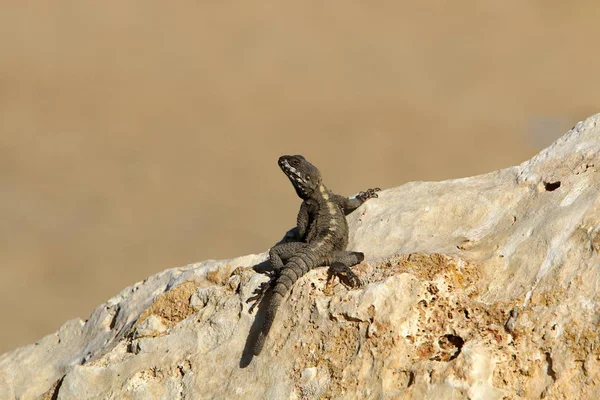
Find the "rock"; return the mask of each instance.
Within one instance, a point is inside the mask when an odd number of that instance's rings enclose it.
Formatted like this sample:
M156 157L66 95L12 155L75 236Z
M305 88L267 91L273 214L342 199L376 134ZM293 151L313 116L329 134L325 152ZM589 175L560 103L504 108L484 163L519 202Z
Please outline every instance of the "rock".
M87 321L73 320L37 343L0 356L0 392L5 398L118 399L179 398L274 398L309 399L328 398L437 399L594 398L600 389L599 290L600 286L600 134L600 114L578 124L554 144L522 165L475 177L439 182L415 182L382 192L350 216L350 248L366 252L367 260L354 268L366 285L354 291L327 279L326 268L315 269L298 281L280 309L261 356L251 357L251 349L264 309L249 315L246 300L266 277L253 271L254 265L265 266L265 253L223 261L208 261L162 272L128 288L96 309Z

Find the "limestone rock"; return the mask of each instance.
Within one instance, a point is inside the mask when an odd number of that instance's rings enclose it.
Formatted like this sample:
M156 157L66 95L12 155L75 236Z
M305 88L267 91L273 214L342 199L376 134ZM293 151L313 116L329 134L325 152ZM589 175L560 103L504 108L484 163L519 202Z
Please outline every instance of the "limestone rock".
M87 321L73 320L37 343L0 356L0 393L2 398L118 399L229 398L317 399L321 398L444 399L593 399L600 390L599 290L600 286L600 125L600 114L578 124L550 147L522 165L476 177L438 182L415 182L382 192L350 216L351 248L366 252L367 260L354 268L366 285L353 291L334 281L328 281L325 267L313 270L297 282L280 309L261 356L250 357L263 309L249 315L246 300L266 277L253 271L254 265L265 265L265 253L223 261L208 261L162 272L128 288L96 309Z

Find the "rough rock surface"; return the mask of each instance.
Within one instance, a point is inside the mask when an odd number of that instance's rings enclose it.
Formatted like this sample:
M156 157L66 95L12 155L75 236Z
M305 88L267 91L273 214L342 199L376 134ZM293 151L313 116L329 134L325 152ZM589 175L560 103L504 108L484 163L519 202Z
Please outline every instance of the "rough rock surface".
M308 399L329 398L358 399L515 399L519 398L594 399L600 391L599 289L600 285L600 114L579 123L553 145L522 165L475 177L439 182L415 182L384 191L350 216L351 248L366 252L367 260L355 268L366 286L351 291L335 281L328 281L325 268L315 269L299 280L281 307L262 355L252 358L250 351L263 310L251 315L245 301L265 277L251 268L265 260L264 253L225 261L208 261L162 272L128 288L96 309L87 321L73 320L37 343L0 356L0 393L2 398L118 399L185 399L234 398Z

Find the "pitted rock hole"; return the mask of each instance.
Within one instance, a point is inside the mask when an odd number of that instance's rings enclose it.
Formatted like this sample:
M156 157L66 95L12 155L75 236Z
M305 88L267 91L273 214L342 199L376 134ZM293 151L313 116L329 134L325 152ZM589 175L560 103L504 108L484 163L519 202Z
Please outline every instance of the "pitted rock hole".
M561 182L559 181L555 181L557 182L544 182L544 187L546 191L553 191L557 189L561 186Z
M448 334L441 337L438 342L441 348L447 350L451 350L452 346L454 348L454 352L450 354L450 356L447 361L451 361L458 357L464 344L464 340L460 337L452 334Z

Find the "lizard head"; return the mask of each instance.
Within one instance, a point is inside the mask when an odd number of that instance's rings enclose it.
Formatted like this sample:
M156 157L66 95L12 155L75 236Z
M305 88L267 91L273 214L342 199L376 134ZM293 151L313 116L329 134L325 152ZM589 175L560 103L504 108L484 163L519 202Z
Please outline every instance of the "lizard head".
M282 170L290 180L300 198L305 199L309 198L312 194L319 186L321 182L321 176L319 170L302 156L298 155L288 156L290 155L284 155L279 158L278 163Z

